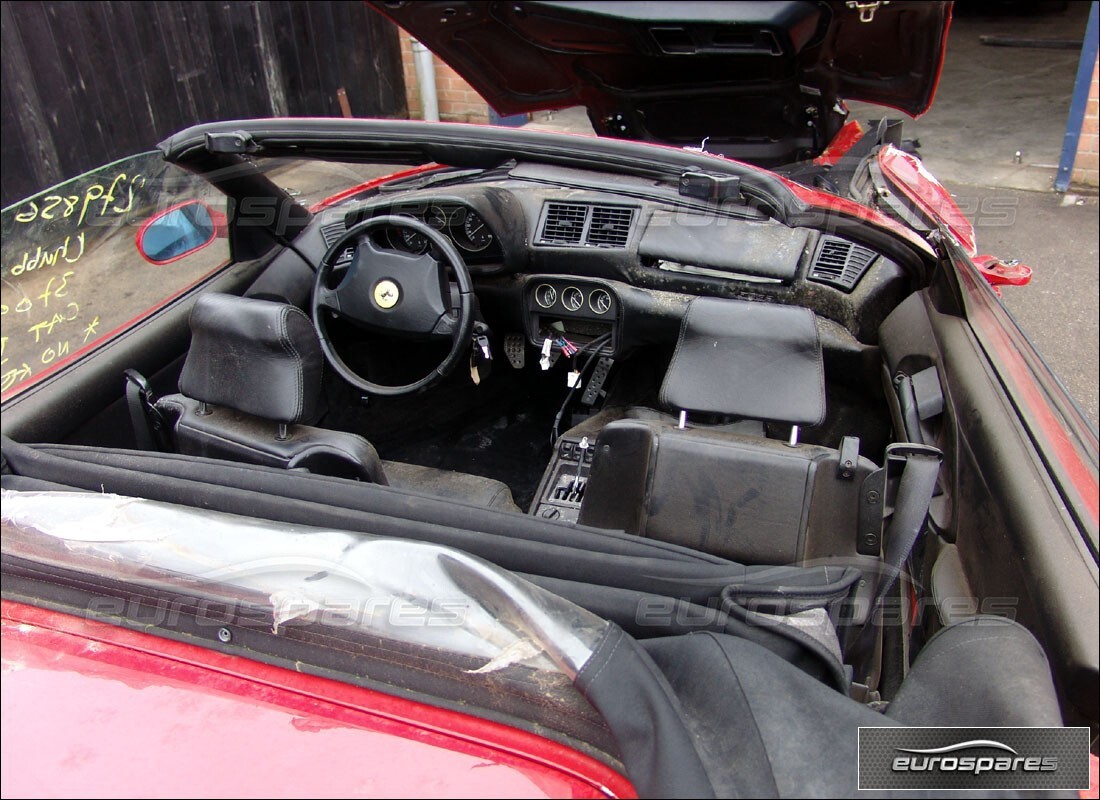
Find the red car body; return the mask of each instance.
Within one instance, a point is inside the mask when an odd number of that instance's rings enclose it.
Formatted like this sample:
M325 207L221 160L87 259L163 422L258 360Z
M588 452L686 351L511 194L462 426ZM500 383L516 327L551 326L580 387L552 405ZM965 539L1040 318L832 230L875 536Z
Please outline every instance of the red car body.
M631 781L603 763L564 744L491 720L150 634L79 617L14 596L3 601L2 746L6 765L0 788L5 795L305 796L634 797ZM969 319L987 356L1007 378L1003 389L1043 452L1056 454L1049 467L1088 515L1081 525L1097 527L1096 434L999 303L990 284L1027 281L1022 269L1009 274L976 254L973 229L943 187L910 155L886 146L877 155L884 175L917 213L955 239L949 246ZM783 178L781 183L812 213L860 221L929 254L930 244L911 228L870 206ZM409 178L438 168L427 165L348 188L310 207L321 212L391 180ZM832 167L860 138L844 126L818 163ZM1052 613L1073 613L1067 586L1050 588ZM950 16L939 4L932 4L942 25L940 56ZM932 96L909 97L905 108L922 112ZM1096 797L1096 759L1092 756L1092 788L1082 796ZM1044 551L1033 553L1036 560L1058 557Z
M330 680L216 653L207 649L19 603L2 602L3 679L3 793L5 797L113 795L281 797L303 796L358 797L436 796L503 797L632 797L634 791L624 778L597 761L557 743L500 724Z

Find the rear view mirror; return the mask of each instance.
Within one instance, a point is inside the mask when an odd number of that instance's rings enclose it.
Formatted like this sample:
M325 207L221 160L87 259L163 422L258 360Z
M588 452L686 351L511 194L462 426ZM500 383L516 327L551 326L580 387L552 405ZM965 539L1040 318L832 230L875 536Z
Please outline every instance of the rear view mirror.
M145 260L156 265L164 265L185 257L209 245L216 237L218 232L213 213L207 205L197 200L191 200L163 211L146 221L139 230L136 239L137 249Z

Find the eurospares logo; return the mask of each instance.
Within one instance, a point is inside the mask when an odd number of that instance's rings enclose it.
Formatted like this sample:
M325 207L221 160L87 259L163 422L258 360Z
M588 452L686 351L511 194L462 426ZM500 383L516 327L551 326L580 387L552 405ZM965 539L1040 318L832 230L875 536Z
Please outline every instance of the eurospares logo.
M938 728L860 727L858 733L858 789L935 789L972 790L1005 789L1073 790L1089 788L1089 728Z
M1058 759L1054 757L1023 757L1015 749L995 740L971 740L940 748L922 749L896 748L898 752L912 754L895 756L892 767L893 772L922 772L938 770L942 772L968 772L975 775L992 771L1005 773L1020 772L1054 771L1058 766ZM1010 756L984 756L966 755L967 752L990 749L1007 752Z

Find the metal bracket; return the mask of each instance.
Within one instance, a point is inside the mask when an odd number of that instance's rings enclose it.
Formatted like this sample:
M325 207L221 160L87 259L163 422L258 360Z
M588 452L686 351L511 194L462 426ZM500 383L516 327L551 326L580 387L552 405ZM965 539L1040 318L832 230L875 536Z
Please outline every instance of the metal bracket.
M238 131L229 133L206 133L206 150L211 153L247 154L259 152L262 148L247 131Z
M861 488L858 518L856 550L860 555L880 556L882 543L883 512L886 484L886 469L878 469L866 477Z
M1032 275L1032 268L1021 263L1017 259L1001 260L991 255L977 255L971 259L987 282L994 287L1002 285L1017 286L1024 286L1031 282Z
M838 479L847 480L853 480L859 456L860 441L858 437L850 436L846 436L842 438L837 466L837 475Z
M873 1L863 0L847 0L846 6L851 9L859 11L860 18L860 22L865 23L869 23L873 21L876 12L881 6L889 5L890 0L877 0Z
M863 555L880 556L887 521L893 513L898 496L898 490L907 461L913 457L935 459L938 463L943 461L942 451L933 446L911 443L893 443L887 447L884 466L869 475L864 481L861 491L858 522L857 552Z
M905 465L911 458L935 460L937 464L943 462L945 453L939 448L907 441L898 441L887 447L887 457L882 469L874 474L882 473L881 484L881 497L879 509L879 546L883 545L883 539L890 518L901 499L900 491L902 475L905 471ZM860 527L860 536L866 532ZM860 515L860 525L865 521ZM858 541L857 549L864 542Z
M686 172L681 175L679 185L679 195L712 201L729 200L736 200L740 198L740 178L736 176L718 176L700 172Z

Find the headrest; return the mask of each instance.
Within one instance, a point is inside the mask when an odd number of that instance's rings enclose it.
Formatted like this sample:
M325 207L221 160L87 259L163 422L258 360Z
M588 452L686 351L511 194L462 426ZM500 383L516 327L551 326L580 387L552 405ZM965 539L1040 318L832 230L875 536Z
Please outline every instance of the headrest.
M813 312L801 307L701 297L693 299L682 322L679 340L661 389L660 401L669 408L801 425L819 425L825 417L824 371L821 345Z
M204 294L195 304L190 317L192 340L179 382L180 392L191 398L278 422L310 424L315 421L321 410L321 382L323 359L317 335L310 319L298 308L286 304L221 294Z

